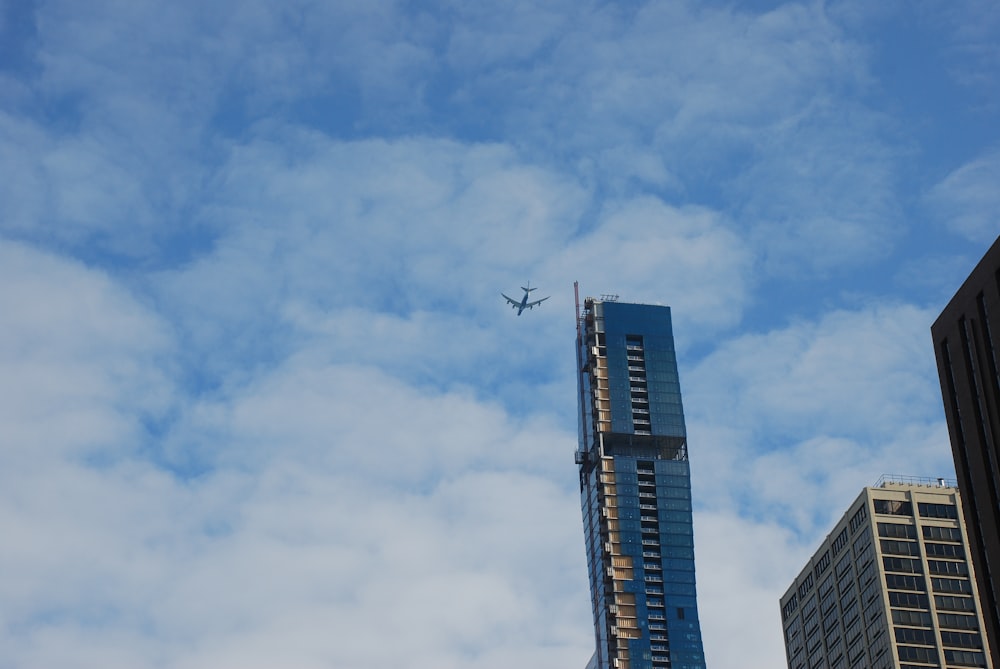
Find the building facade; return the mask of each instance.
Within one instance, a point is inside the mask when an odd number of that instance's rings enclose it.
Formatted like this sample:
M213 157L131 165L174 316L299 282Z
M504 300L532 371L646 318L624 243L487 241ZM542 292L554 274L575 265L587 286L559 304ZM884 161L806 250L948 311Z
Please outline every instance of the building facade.
M931 329L959 488L963 492L966 524L968 530L971 554L979 576L980 597L993 651L993 664L1000 667L1000 443L1000 359L1000 238L989 250L934 323Z
M885 480L863 490L780 600L788 669L909 669L993 667L976 587L976 573L968 553L968 538L962 516L962 498L957 488L943 480Z
M610 298L586 298L582 313L578 312L578 365L579 373L580 441L577 453L587 558L597 649L587 669L705 669L696 597L690 476L685 429L669 307L622 303Z

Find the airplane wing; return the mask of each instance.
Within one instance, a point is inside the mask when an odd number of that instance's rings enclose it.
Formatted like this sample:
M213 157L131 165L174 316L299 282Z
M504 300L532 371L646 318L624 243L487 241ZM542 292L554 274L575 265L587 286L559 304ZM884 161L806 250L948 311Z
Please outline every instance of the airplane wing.
M502 293L500 294L506 299L508 303L515 306L515 307L520 305L520 301L517 301Z
M536 301L530 302L525 305L529 309L543 302L551 297L552 296L547 296L544 298L542 298Z

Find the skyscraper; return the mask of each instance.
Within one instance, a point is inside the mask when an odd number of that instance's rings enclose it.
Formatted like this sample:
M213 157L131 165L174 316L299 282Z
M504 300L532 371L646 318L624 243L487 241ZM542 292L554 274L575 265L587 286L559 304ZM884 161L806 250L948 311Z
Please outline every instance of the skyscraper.
M780 600L788 669L860 669L916 669L974 667L992 668L979 599L976 593L976 572L967 555L968 540L961 512L962 499L957 488L943 480L884 479L877 485L863 490Z
M1000 667L1000 381L998 377L1000 349L1000 238L994 243L931 327L958 483L965 501L965 517L973 561L979 574L980 595L992 647L994 665Z
M578 310L577 346L578 350L580 426L577 456L588 566L597 649L587 669L704 669L705 664L696 599L690 476L686 437L669 307L622 303L607 297L585 299L582 315Z

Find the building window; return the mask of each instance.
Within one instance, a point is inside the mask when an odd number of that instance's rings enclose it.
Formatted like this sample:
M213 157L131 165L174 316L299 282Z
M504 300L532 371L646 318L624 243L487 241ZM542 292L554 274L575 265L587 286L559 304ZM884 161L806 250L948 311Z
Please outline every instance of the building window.
M909 573L918 574L922 573L922 566L919 560L914 558L905 558L885 556L883 560L884 571Z
M950 504L938 504L922 502L918 504L918 510L921 517L932 518L936 518L957 519L957 507Z
M832 576L829 576L821 582L818 590L818 594L821 599L825 599L829 595L833 593L834 589L834 582Z
M817 577L823 573L830 565L831 559L829 551L823 553L823 555L816 564L814 572Z
M896 523L877 523L878 533L880 537L911 539L916 539L916 528L912 525Z
M790 647L797 645L801 647L801 622L796 618L788 627L785 631L786 644Z
M874 569L874 550L871 544L869 542L864 548L859 551L856 550L857 556L858 568L859 572L867 572Z
M943 544L927 542L925 545L925 550L928 556L964 558L965 554L963 546L952 544Z
M857 537L854 543L854 550L856 555L860 555L863 551L871 545L871 531L866 527Z
M932 624L930 613L922 611L892 610L892 620L894 624L901 625L905 625L915 627L923 627L930 628Z
M963 562L957 562L934 560L928 560L928 568L931 574L948 574L962 576L968 576L968 566Z
M917 576L887 573L885 576L886 585L887 589L894 590L926 591L926 585L922 576Z
M815 614L817 607L817 603L815 597L812 597L804 602L801 615L806 622Z
M838 562L835 569L835 573L838 579L842 577L844 573L850 571L851 567L852 567L851 556L848 555Z
M935 595L935 605L939 610L954 611L975 611L974 600L970 597L966 597L942 595Z
M822 624L823 631L831 637L831 632L839 632L838 614L835 606L834 609L827 615L823 617ZM833 642L829 638L827 639L828 647L832 646Z
M923 609L925 610L929 608L929 601L927 595L923 594L907 592L888 592L889 598L890 606L895 607L904 608Z
M843 574L838 582L838 591L842 598L846 595L853 595L854 591L854 581L852 572L849 570Z
M798 601L797 597L794 593L787 603L783 606L782 611L782 619L784 620L796 610L798 605Z
M941 631L941 640L943 645L962 648L982 648L982 639L978 633L965 633L961 632Z
M919 549L917 543L913 542L884 539L880 541L882 553L890 555L919 556Z
M869 604L879 596L881 589L877 582L874 581L867 586L862 594L863 603L867 606Z
M809 573L805 580L799 585L798 591L799 597L804 597L812 589L814 581L814 577L812 573Z
M938 613L938 619L939 625L944 628L961 629L978 629L978 623L975 615L964 615L945 613Z
M937 651L935 648L916 647L899 645L897 649L900 661L920 662L937 665L938 660Z
M932 587L935 592L960 593L968 594L972 592L971 582L964 579L940 578L932 578Z
M842 606L843 610L842 619L843 617L845 627L849 627L860 618L860 614L858 611L858 600L852 598L850 602L845 606Z
M895 636L897 643L914 644L931 646L935 646L935 636L933 630L929 629L914 629L903 627L897 627L895 630Z
M867 518L867 503L863 502L861 506L851 519L850 524L850 530L852 534L862 525Z
M962 536L959 528L950 527L928 526L922 526L923 537L926 539L948 541L962 543Z
M869 634L872 634L872 627L873 623L880 619L881 613L881 600L877 597L867 606L864 612L865 621L869 628Z
M836 615L836 598L832 591L827 593L828 594L820 599L820 608L821 614L825 616L833 609L833 615Z
M834 541L832 547L831 547L833 555L836 556L843 548L847 544L848 538L848 532L847 528L844 528Z
M874 499L873 504L875 513L885 515L901 515L912 516L912 505L909 501L880 499Z
M945 658L947 663L956 665L974 667L986 667L986 662L984 652L977 652L954 650L945 650Z

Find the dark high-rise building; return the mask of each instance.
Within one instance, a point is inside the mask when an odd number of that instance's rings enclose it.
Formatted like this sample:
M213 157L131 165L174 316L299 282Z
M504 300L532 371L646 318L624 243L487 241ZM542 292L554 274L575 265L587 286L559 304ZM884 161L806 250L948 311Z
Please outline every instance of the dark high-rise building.
M596 648L587 669L704 669L705 664L696 598L690 477L685 429L669 307L622 303L610 298L587 298L578 319L580 441L577 453Z
M1000 668L1000 447L1000 381L998 377L1000 359L1000 239L997 239L940 315L931 328L959 488L963 495L965 519L973 561L977 572L980 597L994 664Z

